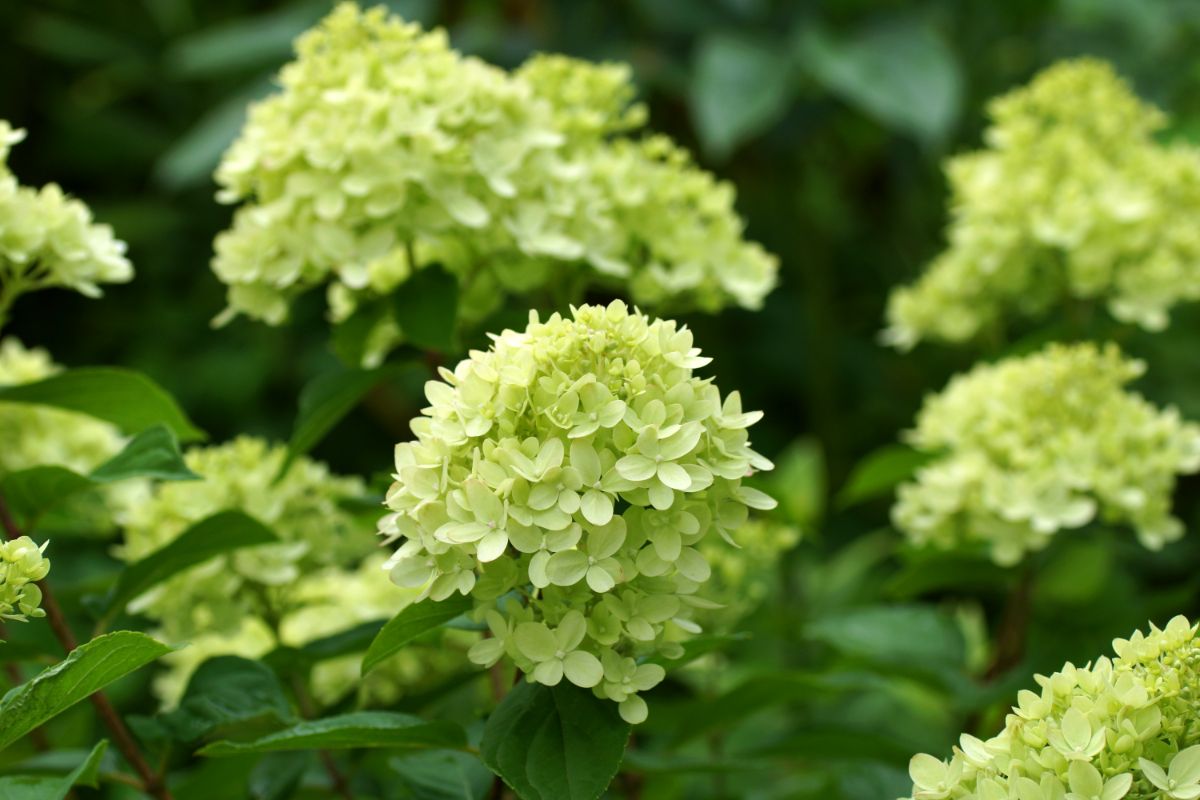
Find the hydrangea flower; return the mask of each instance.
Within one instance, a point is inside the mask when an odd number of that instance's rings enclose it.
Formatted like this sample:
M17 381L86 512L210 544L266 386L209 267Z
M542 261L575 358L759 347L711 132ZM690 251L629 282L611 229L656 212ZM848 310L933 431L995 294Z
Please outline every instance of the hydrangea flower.
M906 349L923 339L963 342L1013 316L1038 316L1072 298L1103 302L1115 318L1152 330L1162 330L1175 303L1200 298L1200 232L1194 221L1200 210L1200 150L1190 144L1158 140L1167 119L1158 109L1142 102L1108 64L1090 58L1062 62L1041 73L1028 85L994 100L988 109L992 123L984 135L986 149L952 158L948 163L951 217L947 232L948 247L913 285L895 290L888 307L887 341Z
M927 754L915 755L909 766L914 786L910 800L1161 800L1194 800L1200 796L1200 729L1194 723L1200 716L1200 644L1196 626L1177 616L1162 630L1152 626L1149 634L1114 640L1115 658L1102 657L1083 668L1069 663L1051 676L1034 676L1041 691L1021 691L1001 733L986 741L964 733L948 762Z
M397 593L382 567L387 555L377 550L353 567L327 566L302 575L272 595L270 616L278 620L273 626L265 617L247 614L234 621L233 627L223 626L220 631L191 635L188 647L173 651L161 660L167 668L157 675L153 687L164 708L177 706L193 673L209 658L230 655L256 660L281 647L298 648L365 623L387 619L397 612ZM353 694L359 707L387 707L411 692L425 689L466 664L466 650L471 637L468 632L446 630L440 642L410 645L363 676L361 672L362 653L352 653L320 661L313 666L310 678L312 698L323 707L331 707ZM417 593L413 590L402 602L410 601Z
M687 153L663 137L629 138L645 122L645 109L636 104L627 66L583 62L559 56L537 56L511 73L451 50L444 31L423 32L378 8L365 12L345 2L297 42L297 58L280 72L281 92L252 107L248 122L216 172L222 202L243 202L230 230L217 237L213 269L229 287L227 317L238 312L276 325L285 318L293 296L324 284L335 323L359 313L371 328L369 358L378 359L403 337L385 303L420 268L438 262L460 283L460 319L478 322L513 294L579 298L590 283L628 291L637 302L716 309L731 304L756 308L775 283L776 259L743 238L743 225L733 209L734 189L693 165Z
M4 444L0 449L0 475L41 465L63 466L81 473L89 472L119 451L123 440L116 428L85 415L52 408L0 402L0 439ZM0 339L0 385L10 386L36 382L56 374L61 369L44 349L28 349L14 337Z
M45 578L50 569L50 561L43 556L48 542L39 546L26 535L10 540L0 541L0 620L24 621L29 617L42 617L46 614L40 607L42 594L35 582Z
M232 631L244 616L277 617L281 598L302 575L324 567L354 564L373 549L370 527L359 524L339 502L364 493L360 479L335 476L323 465L306 458L297 458L281 481L274 481L287 449L252 437L241 437L224 445L190 448L184 455L188 467L204 479L200 481L162 483L127 500L118 517L126 535L119 556L128 561L138 561L172 541L194 524L222 510L241 510L263 523L279 537L278 543L239 549L200 564L150 590L132 603L130 609L154 618L168 638L183 639L199 634Z
M977 543L987 546L997 563L1013 564L1029 551L1043 548L1058 530L1081 528L1094 521L1133 527L1144 546L1155 549L1182 536L1183 526L1171 513L1171 500L1177 474L1200 471L1200 426L1183 421L1175 408L1157 409L1139 395L1123 388L1145 370L1142 362L1124 357L1115 345L1088 344L1053 345L1035 354L978 366L951 381L944 391L927 399L908 438L913 446L938 455L909 482L900 486L892 515L895 525L917 544L955 547Z
M736 391L723 398L714 383L692 372L706 365L688 330L671 321L653 320L617 301L607 306L583 306L542 321L534 311L525 331L504 330L486 352L477 351L425 387L430 406L411 425L415 440L396 445L396 471L379 531L398 547L389 564L393 581L438 601L458 592L476 600L476 617L487 622L491 635L471 649L471 660L484 666L508 656L532 681L553 685L564 679L618 702L624 718L636 724L646 717L646 705L637 695L662 679L662 669L639 661L647 656L678 656L680 638L697 630L693 610L710 605L699 592L712 570L699 549L713 535L728 537L746 521L749 508L769 509L775 502L741 480L772 465L749 447L748 429L762 414L744 412Z
M759 607L779 582L778 567L781 555L797 545L802 534L798 528L768 516L753 516L735 532L733 544L720 537L707 537L697 549L711 566L712 574L705 586L705 596L712 604L712 608L700 610L696 619L707 629L719 632L735 631L738 623Z
M6 163L11 146L23 140L26 131L12 128L8 121L0 120L0 325L15 298L25 292L50 287L67 287L92 298L101 295L99 284L128 282L133 276L132 266L124 256L125 244L114 238L110 226L93 224L90 210L80 201L68 198L59 186L50 183L39 190L19 185Z

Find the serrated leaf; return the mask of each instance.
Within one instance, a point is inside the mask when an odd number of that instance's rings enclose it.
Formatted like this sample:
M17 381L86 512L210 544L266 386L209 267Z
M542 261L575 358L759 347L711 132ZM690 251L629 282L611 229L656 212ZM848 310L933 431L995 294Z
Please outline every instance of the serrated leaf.
M471 609L473 605L470 599L459 595L455 595L442 601L425 600L405 608L383 626L368 648L362 663L362 671L364 675L380 663L397 652L405 645L424 633L437 628Z
M130 601L165 580L212 557L240 548L267 544L278 541L274 533L259 521L241 511L221 511L194 524L177 538L148 556L126 567L106 600L104 615L109 616L118 612Z
M595 697L592 692L564 682L552 687L523 681L511 690L488 719L480 746L483 761L525 800L597 800L617 774L632 727L620 718L616 703Z
M942 37L926 24L914 19L898 19L889 23L866 28L846 37L836 37L817 28L807 27L799 38L797 47L800 61L810 74L830 91L885 125L916 136L928 144L938 144L945 140L958 116L962 90L960 69L956 58Z
M73 770L65 776L53 777L17 775L0 777L0 798L7 800L63 800L68 796L75 785L86 785L94 788L98 786L97 773L109 742L105 739L96 744L85 759Z
M443 721L428 722L412 715L378 711L363 711L304 722L248 742L219 741L202 748L198 754L213 757L258 753L316 749L331 750L369 748L412 749L460 748L466 744L465 732L454 723Z
M438 265L430 265L418 270L396 290L392 300L392 310L395 320L400 327L405 341L418 347L439 352L454 351L459 291L457 279Z
M790 92L789 59L787 52L777 45L777 39L719 32L706 36L699 46L690 89L691 106L698 133L708 151L717 156L727 155L741 142L756 135L775 122L786 108Z
M935 455L922 452L906 446L893 444L885 446L867 455L856 464L838 495L838 506L843 509L890 493L895 486L913 476L920 467L934 459Z
M173 398L152 380L138 372L118 368L88 367L67 370L33 383L0 387L0 403L17 403L47 406L82 413L113 424L127 434L135 434L161 423L171 429L180 440L191 441L204 438L204 433L194 426Z
M116 680L170 652L172 648L142 633L131 631L119 631L98 637L76 648L61 662L45 670L26 683L9 693L0 704L0 749L7 747L58 714Z
M263 663L234 656L222 656L205 661L192 676L183 697L175 710L160 716L159 720L177 741L190 742L206 737L235 735L242 739L295 722L294 714L277 676Z

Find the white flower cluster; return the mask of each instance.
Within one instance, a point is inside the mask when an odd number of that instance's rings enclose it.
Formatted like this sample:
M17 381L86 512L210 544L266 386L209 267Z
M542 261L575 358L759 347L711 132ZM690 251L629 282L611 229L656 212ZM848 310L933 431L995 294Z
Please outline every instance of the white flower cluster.
M728 536L747 520L748 507L771 508L774 501L741 483L746 476L772 465L750 448L747 430L762 414L743 412L736 391L723 399L715 384L692 373L709 362L693 346L692 333L670 321L649 319L617 301L607 307L584 306L542 322L533 311L526 331L497 334L490 351L474 353L425 387L430 406L411 425L417 440L396 446L396 479L386 500L393 512L381 521L380 531L399 545L391 564L393 580L440 601L457 592L475 598L477 616L486 620L492 634L471 649L472 660L487 666L507 655L532 680L553 686L563 678L619 703L625 720L641 722L647 705L637 694L662 680L663 668L634 658L657 654L677 656L680 636L697 630L691 612L713 605L698 592L712 571L698 548L711 531Z
M20 185L6 165L10 147L24 139L25 132L0 119L0 320L18 295L37 289L60 286L76 290L90 297L100 296L99 284L128 282L133 276L132 266L124 256L125 244L115 239L110 226L93 224L90 210L80 201L68 198L57 184L50 184L38 190Z
M1035 676L1042 691L1021 691L1002 732L986 741L964 733L949 762L924 753L914 757L909 767L914 787L910 800L1195 800L1200 797L1200 655L1197 627L1177 616L1162 630L1152 626L1148 636L1137 632L1129 640L1114 640L1115 659L1104 657L1083 668L1069 664L1051 676Z
M937 454L932 462L918 471L915 481L901 485L893 512L894 524L916 543L952 547L979 543L987 546L996 562L1012 565L1029 551L1043 548L1058 530L1079 528L1093 521L1132 526L1145 546L1155 548L1182 536L1183 526L1170 512L1176 474L1200 471L1200 426L1182 421L1175 408L1160 410L1123 387L1143 373L1143 363L1123 357L1115 345L1054 345L1033 355L980 365L952 380L944 391L927 399L908 438L916 448Z
M455 275L460 285L460 318L479 321L510 295L543 294L578 299L589 283L627 290L637 302L716 309L730 303L757 308L775 283L776 259L743 238L743 225L733 209L734 189L695 167L686 153L663 137L628 138L645 121L624 66L596 65L557 56L538 56L512 74L450 49L444 31L423 32L378 8L365 12L345 2L297 43L297 60L282 69L280 93L254 106L242 134L226 154L216 175L224 202L243 202L231 229L218 237L213 269L229 287L228 314L241 313L276 324L285 319L292 296L327 283L333 320L342 322L357 311L374 314L370 357L377 358L404 337L383 301L403 288L413 271L437 262Z
M1200 227L1194 223L1200 211L1200 149L1185 143L1161 143L1157 136L1167 123L1161 111L1140 101L1108 64L1087 58L1059 63L1037 76L1031 84L994 100L990 108L992 123L984 136L988 149L952 158L947 166L951 192L948 246L913 286L896 289L889 304L886 340L905 349L924 339L962 342L1002 323L1007 316L1039 316L1073 298L1104 302L1114 317L1155 331L1165 328L1173 305L1200 298Z

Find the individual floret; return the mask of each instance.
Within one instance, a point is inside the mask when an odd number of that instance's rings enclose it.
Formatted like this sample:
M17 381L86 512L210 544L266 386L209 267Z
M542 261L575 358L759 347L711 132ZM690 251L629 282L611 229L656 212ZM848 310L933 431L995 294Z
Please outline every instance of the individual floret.
M507 655L531 680L553 686L563 678L620 703L622 716L633 723L644 719L647 707L637 695L663 678L663 668L636 660L649 655L675 656L682 652L677 640L698 628L691 618L695 605L708 606L700 591L712 571L699 548L707 535L730 536L747 518L748 508L771 508L774 502L741 480L771 464L750 448L747 430L762 414L743 411L736 391L723 398L713 382L692 373L709 362L693 344L691 332L667 320L653 320L617 301L607 307L584 306L543 321L532 311L527 329L497 334L489 351L478 351L425 386L430 405L411 425L416 440L396 445L396 480L386 498L391 511L379 528L398 547L390 565L393 581L440 601L455 593L471 596L492 634L472 648L471 660L486 666Z
M39 546L26 535L0 542L0 620L24 621L30 617L36 618L46 616L40 607L42 592L35 582L44 579L50 570L50 561L43 556L48 542Z

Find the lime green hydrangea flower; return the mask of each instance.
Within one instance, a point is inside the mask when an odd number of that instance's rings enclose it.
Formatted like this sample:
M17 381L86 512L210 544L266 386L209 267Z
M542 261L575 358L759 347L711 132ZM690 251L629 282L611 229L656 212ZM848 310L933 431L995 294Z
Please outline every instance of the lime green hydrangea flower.
M204 480L160 484L128 500L119 517L126 533L120 557L134 562L170 543L192 525L222 510L241 510L270 527L280 542L242 549L209 560L159 585L132 603L131 609L155 618L168 638L183 639L199 634L230 631L246 616L269 618L274 615L279 595L287 592L302 575L322 567L355 563L372 550L372 533L338 503L364 492L360 479L333 476L324 465L298 457L284 478L276 484L275 477L286 455L286 449L252 437L241 437L227 444L189 449L185 454L186 465Z
M29 617L42 617L46 614L40 607L42 594L35 582L45 578L50 569L50 561L43 556L48 542L39 546L26 535L0 542L0 620L24 621Z
M231 229L218 237L213 269L229 287L227 315L241 313L276 324L285 319L292 296L325 284L335 323L361 311L373 326L368 356L377 359L404 336L382 302L422 267L436 262L454 274L460 285L460 317L468 323L480 320L510 296L536 292L578 298L588 283L627 289L638 302L716 309L731 303L756 308L775 283L776 259L743 238L743 225L733 209L734 190L693 165L686 153L664 138L628 139L645 121L625 66L592 64L557 56L538 56L512 74L450 49L445 31L424 32L377 9L365 12L346 2L297 42L297 60L282 69L280 93L254 106L242 134L225 155L216 175L223 202L243 202Z
M709 604L697 593L712 571L698 547L713 532L727 537L747 520L748 508L771 508L773 500L741 483L743 478L772 464L751 449L747 430L762 414L743 411L736 391L723 399L715 384L692 373L709 362L693 344L691 332L670 321L651 319L617 301L607 307L584 306L542 322L533 311L527 329L497 334L489 351L475 353L425 386L430 406L411 424L416 440L396 445L396 479L386 499L392 512L381 521L380 532L399 545L390 564L393 581L440 601L457 592L472 596L492 635L472 648L471 660L486 666L507 655L531 680L553 685L563 678L620 703L622 716L633 723L645 719L646 705L637 695L663 678L662 669L633 659L658 654L673 657L682 651L676 639L697 629L692 610Z
M908 438L916 448L939 454L909 482L900 487L892 519L916 544L954 547L977 543L987 546L997 563L1014 564L1028 551L1043 548L1058 530L1079 528L1094 521L1133 527L1144 546L1155 549L1182 536L1183 526L1171 513L1171 500L1177 474L1200 470L1200 426L1182 421L1175 408L1159 409L1123 387L1143 373L1143 363L1124 357L1114 345L1054 345L1036 354L979 366L952 380L944 391L927 399Z
M905 349L924 339L962 342L1003 321L1006 316L1038 316L1072 298L1101 300L1116 318L1154 331L1166 327L1172 305L1200 298L1200 230L1194 223L1200 211L1200 149L1184 143L1162 143L1155 137L1167 124L1162 112L1140 101L1107 63L1082 58L1057 64L1036 77L1031 84L994 100L989 109L992 124L984 136L988 149L952 158L947 165L951 196L947 248L914 285L896 290L889 304L886 340Z
M154 690L165 708L177 706L193 673L208 659L228 654L256 660L281 647L298 648L363 624L388 619L397 612L397 591L382 568L387 555L377 549L355 567L327 566L299 576L294 582L271 592L267 618L247 614L216 631L191 635L188 646L167 655L161 660L168 668L155 677ZM409 646L361 676L362 653L350 654L320 661L313 666L310 678L312 698L323 707L331 707L353 693L358 707L388 707L412 691L419 691L467 666L466 653L471 637L467 632L445 631L441 642ZM418 593L414 590L400 601L409 603Z
M50 408L0 402L0 475L41 465L61 466L83 473L89 472L119 451L124 440L113 426L81 414ZM0 341L0 385L19 385L35 382L54 375L61 369L44 349L29 349L12 336Z
M1002 732L986 742L964 733L949 762L921 753L909 763L914 789L909 800L1142 800L1194 800L1200 796L1200 728L1194 723L1200 716L1200 644L1196 626L1177 616L1162 630L1152 626L1148 636L1137 632L1129 640L1114 640L1115 658L1104 657L1082 668L1069 663L1052 676L1034 676L1042 691L1021 691Z
M24 139L25 131L12 128L8 121L0 120L0 325L15 297L29 291L50 287L67 287L90 297L100 296L99 284L128 282L133 276L132 266L124 256L125 244L114 238L110 226L93 224L90 210L80 201L68 198L57 184L49 184L39 190L19 185L6 163L10 147Z

